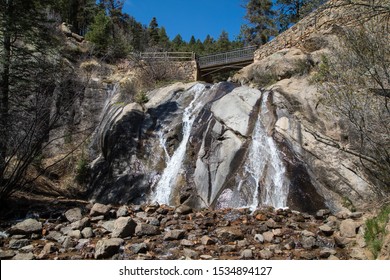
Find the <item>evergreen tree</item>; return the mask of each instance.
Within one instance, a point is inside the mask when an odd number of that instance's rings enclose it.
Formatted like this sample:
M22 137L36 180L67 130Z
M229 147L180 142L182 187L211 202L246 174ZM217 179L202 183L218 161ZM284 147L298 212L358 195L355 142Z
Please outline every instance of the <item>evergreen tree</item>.
M130 16L126 19L127 23L127 30L129 38L128 37L128 42L132 47L135 51L143 51L146 47L148 40L148 38L146 30L142 24L136 21L133 17Z
M206 54L207 53L211 53L215 52L215 41L213 37L209 35L207 35L203 43L204 49Z
M90 27L89 31L86 35L86 39L94 43L95 49L97 55L106 55L108 51L109 46L111 45L113 41L111 36L110 36L112 28L112 22L110 18L106 15L105 11L101 11L95 16L93 24Z
M249 21L249 25L243 25L241 28L241 32L240 36L241 40L243 40L245 44L253 44L260 45L264 44L269 41L270 37L275 35L276 33L275 25L274 21L275 13L272 9L272 1L268 0L248 0L245 6L247 11L245 17Z
M159 44L160 48L165 51L171 50L170 49L171 47L170 40L166 32L166 29L163 27L161 27L158 32Z
M293 24L297 23L301 19L313 11L326 2L326 0L277 0L276 2L279 6L278 12L279 32L283 31L289 28Z
M182 38L180 34L176 35L174 39L172 41L172 47L174 51L181 51L186 47L186 43L185 42Z
M196 39L195 39L194 35L192 35L188 44L189 44L190 47L194 47L196 43Z
M230 42L228 33L224 30L223 30L220 35L216 43L216 50L220 52L227 51L231 48L231 42Z
M197 39L195 45L194 49L192 51L196 53L197 54L204 54L204 46L201 40L199 39Z
M59 0L61 1L56 1L52 4L51 8L61 16L61 20L71 25L74 32L84 35L86 31L89 24L93 22L93 19L96 13L96 4L94 0Z
M150 41L150 46L156 46L159 42L159 30L157 20L154 16L149 24L148 30Z

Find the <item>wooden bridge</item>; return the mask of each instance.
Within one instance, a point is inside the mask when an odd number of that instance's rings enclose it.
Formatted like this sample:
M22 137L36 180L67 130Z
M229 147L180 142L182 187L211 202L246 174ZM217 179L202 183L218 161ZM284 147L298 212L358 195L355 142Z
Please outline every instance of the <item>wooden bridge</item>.
M254 53L257 48L256 46L250 46L225 52L212 54L203 56L198 56L193 52L145 52L136 54L137 58L144 59L162 61L187 61L191 62L196 61L197 73L198 80L204 78L209 75L215 73L225 71L231 69L240 69L254 62Z

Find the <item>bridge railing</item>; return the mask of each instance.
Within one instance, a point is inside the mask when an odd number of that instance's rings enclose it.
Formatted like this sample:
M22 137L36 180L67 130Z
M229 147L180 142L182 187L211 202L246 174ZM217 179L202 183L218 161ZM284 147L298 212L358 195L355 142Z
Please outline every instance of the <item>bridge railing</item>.
M254 58L254 51L258 48L255 46L249 46L247 47L227 52L214 54L210 55L202 56L197 59L200 68L202 68L226 64L237 62L240 62L244 60L249 60Z
M139 53L133 53L132 55L142 59L164 60L183 61L188 61L195 60L195 53L193 52L143 52Z

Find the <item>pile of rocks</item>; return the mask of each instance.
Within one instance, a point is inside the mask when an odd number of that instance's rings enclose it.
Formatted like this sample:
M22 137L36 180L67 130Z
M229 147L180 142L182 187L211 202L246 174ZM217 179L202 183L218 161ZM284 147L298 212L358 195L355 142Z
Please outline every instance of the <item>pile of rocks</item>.
M116 207L96 203L91 205L69 209L55 219L30 218L17 223L10 224L0 233L0 259L7 259L365 259L369 257L366 252L363 235L364 214L344 212L333 215L327 210L321 210L314 216L286 209L260 209L252 212L247 209L230 209L214 210L204 209L196 212L187 206L171 207L157 204L124 206Z

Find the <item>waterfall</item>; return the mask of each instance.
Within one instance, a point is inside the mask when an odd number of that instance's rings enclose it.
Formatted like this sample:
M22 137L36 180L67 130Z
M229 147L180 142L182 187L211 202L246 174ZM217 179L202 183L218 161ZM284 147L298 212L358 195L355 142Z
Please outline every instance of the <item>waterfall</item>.
M164 132L163 130L159 130L157 134L159 139L159 143L162 148L163 148L165 157L165 161L168 162L170 161L170 156L167 149L166 144L166 140L164 136Z
M155 192L153 196L153 200L163 204L169 204L170 200L171 192L174 186L185 156L186 152L187 144L189 140L193 124L199 112L203 105L198 100L201 95L205 89L205 86L201 84L197 84L190 89L189 92L195 95L188 107L184 110L182 119L183 127L182 133L183 137L181 142L178 147L175 151L171 158L167 157L168 161L163 173L156 187ZM160 142L167 155L167 153L164 141L165 141L163 137L160 137Z
M259 115L255 125L252 137L252 141L248 151L248 155L244 167L242 179L240 179L239 186L240 191L245 185L248 190L247 193L252 195L252 200L247 203L250 205L242 205L253 210L257 208L259 204L272 206L276 208L286 207L288 188L288 183L285 174L285 168L282 162L274 139L268 135L266 130L261 121L262 117L268 113L267 105L268 95L267 91L263 96Z

